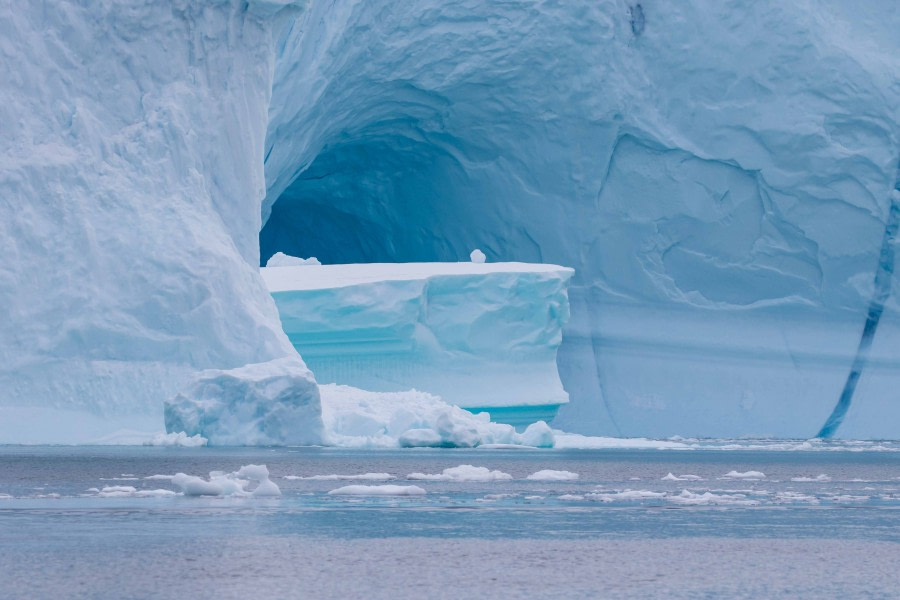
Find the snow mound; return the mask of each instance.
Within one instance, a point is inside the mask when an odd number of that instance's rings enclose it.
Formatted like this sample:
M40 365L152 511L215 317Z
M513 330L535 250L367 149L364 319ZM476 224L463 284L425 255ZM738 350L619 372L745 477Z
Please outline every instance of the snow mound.
M562 470L541 470L531 474L526 477L527 480L542 481L570 481L579 479L579 474L573 472Z
M266 465L245 465L235 472L227 473L220 471L214 471L210 473L209 480L205 480L200 477L178 473L171 478L172 483L181 489L182 493L186 496L223 496L246 497L267 497L280 496L281 492L277 485L269 479L269 473ZM254 489L250 489L254 481L256 485Z
M425 495L426 491L422 488L414 485L402 486L404 485L378 485L374 486L360 485L348 485L328 492L329 495L379 496L414 496Z
M406 479L415 480L442 481L465 482L485 482L511 480L512 476L510 474L496 470L491 470L485 467L478 467L470 465L458 465L460 466L445 469L439 474L410 473Z
M436 396L414 390L403 392L372 392L347 386L329 384L320 386L322 413L325 434L323 440L326 445L350 447L476 447L485 444L510 444L552 448L554 438L549 426L542 421L532 424L521 435L512 426L491 422L487 413L473 414L463 409L446 403Z
M322 437L319 391L311 373L299 357L290 356L263 363L251 364L231 370L207 370L198 374L187 388L165 404L165 421L168 432L179 432L208 439L210 445L304 445L321 443Z

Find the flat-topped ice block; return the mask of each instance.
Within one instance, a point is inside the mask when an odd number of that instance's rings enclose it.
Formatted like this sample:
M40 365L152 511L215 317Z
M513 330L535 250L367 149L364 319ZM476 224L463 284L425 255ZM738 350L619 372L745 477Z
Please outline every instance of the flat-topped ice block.
M516 263L393 263L274 267L262 268L263 277L276 302L285 332L321 383L339 383L375 391L400 391L412 388L438 395L448 402L476 412L486 409L494 420L522 427L538 420L552 420L560 405L569 401L557 371L556 357L569 311L567 286L574 269L555 265Z

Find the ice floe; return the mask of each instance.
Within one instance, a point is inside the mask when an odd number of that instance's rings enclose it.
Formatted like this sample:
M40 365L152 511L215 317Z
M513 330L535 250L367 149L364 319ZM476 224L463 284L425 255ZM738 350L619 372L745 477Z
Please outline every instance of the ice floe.
M442 473L438 474L410 473L406 479L415 480L442 481L469 482L483 482L507 480L512 480L511 474L496 470L491 470L485 467L478 467L470 465L460 465L456 467L444 469Z

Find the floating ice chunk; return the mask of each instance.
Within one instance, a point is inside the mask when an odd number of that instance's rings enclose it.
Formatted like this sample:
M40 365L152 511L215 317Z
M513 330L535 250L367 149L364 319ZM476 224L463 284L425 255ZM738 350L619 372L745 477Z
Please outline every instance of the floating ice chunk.
M277 252L268 259L266 267L306 266L321 266L321 262L315 257L311 257L306 259L298 257L291 256L281 252Z
M170 480L174 478L174 475L155 474L143 478L146 480Z
M513 479L510 474L497 470L491 470L485 467L478 467L470 465L458 465L460 466L444 469L441 474L435 474L413 473L407 475L407 479L414 480L448 481L463 482L484 482L506 480Z
M102 498L147 497L165 497L176 496L176 491L162 489L146 490L139 490L132 486L106 486L97 491L97 496ZM96 488L91 489L96 491Z
M328 384L320 386L322 413L325 433L324 442L329 445L349 447L474 447L486 444L510 444L552 447L554 436L548 425L542 421L532 424L521 435L510 425L491 422L487 413L475 414L444 402L438 397L414 390L403 392L373 392L347 386Z
M333 474L305 476L286 475L282 478L289 480L303 480L324 481L347 480L358 480L383 481L396 479L396 477L387 473L363 473L365 474L347 475Z
M486 263L486 256L481 250L476 248L470 254L470 259L472 263L481 264Z
M688 474L677 476L670 472L665 476L661 478L664 481L699 481L703 479L700 476Z
M814 477L797 477L791 478L791 482L827 482L831 481L831 477L825 474L820 474Z
M0 500L13 499L13 496L8 494L2 493L0 493Z
M208 481L196 476L179 473L172 477L172 483L180 488L185 496L226 496L249 497L280 496L281 492L277 485L269 479L269 473L266 465L247 465L232 473L226 473L219 471L212 471ZM251 492L250 487L254 481L258 484Z
M614 492L598 492L586 494L584 498L596 501L605 502L630 501L638 501L642 500L663 498L668 495L664 492L657 492L646 490L633 490L627 489Z
M749 480L758 479L763 479L767 477L764 473L757 471L752 471L740 472L733 470L724 475L723 478L734 479L745 479Z
M143 442L143 445L150 446L170 446L193 447L199 447L207 445L208 441L207 439L198 434L189 436L183 431L168 433L159 433L149 440Z
M696 493L688 490L684 490L678 495L672 495L668 496L667 500L672 503L686 505L730 505L753 506L758 506L760 501L749 499L743 494L717 494L710 492Z
M167 430L206 437L211 445L303 445L320 443L322 438L319 392L312 375L298 355L228 370L207 370L200 373L184 391L165 403L165 420Z
M583 495L569 494L564 494L556 497L557 499L567 501L580 501L585 499Z
M328 492L329 495L351 495L374 496L408 496L425 495L426 491L421 487L413 485L378 485L374 486L360 485L348 485Z
M541 470L527 476L526 480L543 481L569 481L576 480L580 477L578 473L562 470Z

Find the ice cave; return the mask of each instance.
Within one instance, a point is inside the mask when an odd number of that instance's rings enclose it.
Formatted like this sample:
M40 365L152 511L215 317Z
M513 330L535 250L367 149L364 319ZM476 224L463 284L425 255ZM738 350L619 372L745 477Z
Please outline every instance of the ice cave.
M551 428L595 437L814 437L839 406L832 434L854 438L896 438L900 421L900 284L893 271L900 197L900 44L894 27L900 8L888 0L857 6L834 0L807 3L604 0L583 4L525 1L494 3L228 0L213 4L61 3L58 11L26 2L4 24L2 72L0 206L0 307L0 443L63 443L128 439L128 432L208 433L221 444L362 443L384 437L398 421L354 408L354 402L409 404L395 437L409 444L548 443L549 429L500 426L455 408L503 409L537 390L559 408ZM433 328L435 353L411 377L391 375L398 361L347 374L334 340L354 328L345 293L307 293L292 309L307 329L285 330L284 298L259 271L275 253L319 260L325 266L394 263L466 264L477 247L490 265L529 264L532 272L453 281L466 291ZM392 284L369 282L364 292L400 312L366 314L361 327L387 326L403 311L436 305L431 274ZM475 370L494 387L491 403L454 384L453 369ZM396 320L396 339L412 340L412 318ZM540 323L515 311L540 297ZM515 352L469 351L484 339ZM317 323L333 333L319 345L309 335ZM416 389L407 396L384 381L398 378ZM541 265L554 265L555 278L535 276Z

